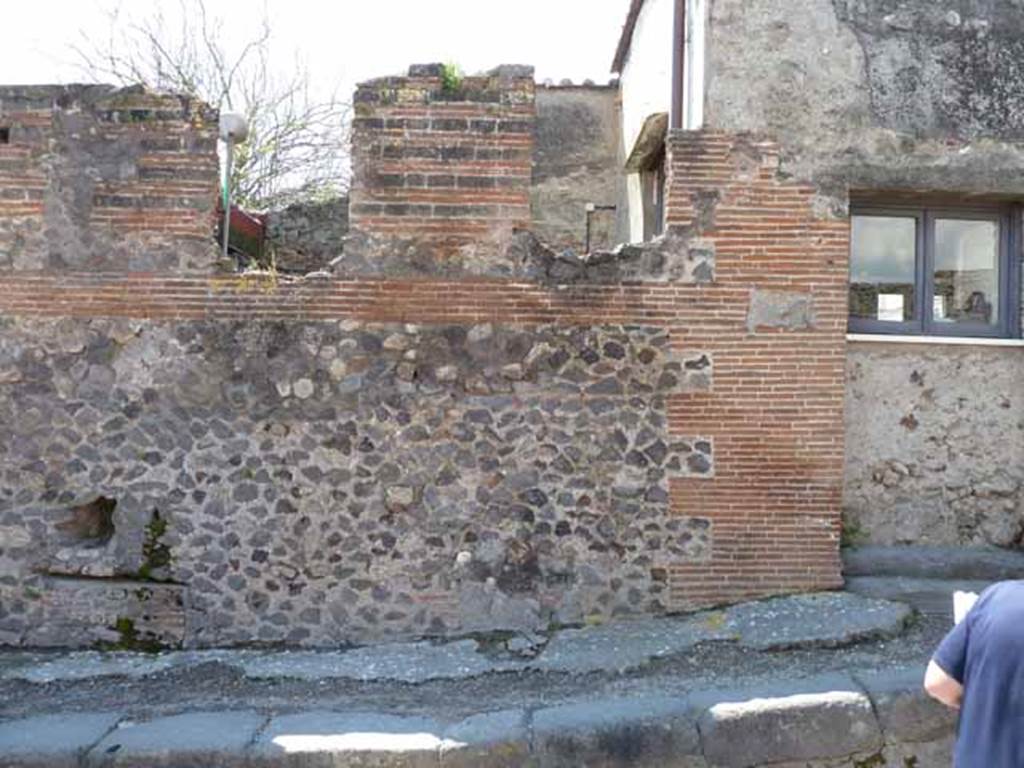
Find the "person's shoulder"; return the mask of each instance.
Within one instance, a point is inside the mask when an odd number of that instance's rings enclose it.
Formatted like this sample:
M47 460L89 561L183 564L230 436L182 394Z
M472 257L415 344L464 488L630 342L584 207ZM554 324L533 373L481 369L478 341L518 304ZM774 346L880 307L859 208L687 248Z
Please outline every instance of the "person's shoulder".
M1007 580L994 583L981 592L976 604L976 608L983 608L987 605L994 602L997 603L1005 600L1024 601L1024 580Z

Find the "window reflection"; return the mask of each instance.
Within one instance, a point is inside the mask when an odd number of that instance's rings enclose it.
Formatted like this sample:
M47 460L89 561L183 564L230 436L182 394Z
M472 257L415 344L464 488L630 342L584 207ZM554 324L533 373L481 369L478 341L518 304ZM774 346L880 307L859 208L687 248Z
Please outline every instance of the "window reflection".
M911 217L855 215L852 220L851 245L850 313L853 317L873 320L898 322L912 320L915 308L915 299L917 220Z
M998 223L991 221L946 219L938 218L935 223L934 290L933 317L936 322L951 323L981 323L991 325L998 323L999 287L999 232Z

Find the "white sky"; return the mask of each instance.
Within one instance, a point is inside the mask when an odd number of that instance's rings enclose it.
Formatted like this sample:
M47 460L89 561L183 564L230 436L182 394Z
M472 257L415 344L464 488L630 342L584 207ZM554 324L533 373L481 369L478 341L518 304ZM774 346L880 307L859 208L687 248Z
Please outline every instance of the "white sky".
M403 73L409 63L457 62L467 74L503 63L534 64L538 81L567 78L579 82L588 77L602 84L610 79L609 68L629 4L628 0L265 0L273 31L272 46L279 67L292 62L296 52L308 66L315 83L350 93L355 83L371 77ZM109 23L104 11L117 5L116 0L7 0L0 25L0 84L73 82L84 80L70 46L84 35L108 37ZM210 14L230 19L226 37L242 41L260 15L263 0L206 0ZM121 0L121 8L137 15L159 6L172 16L178 7L178 0Z

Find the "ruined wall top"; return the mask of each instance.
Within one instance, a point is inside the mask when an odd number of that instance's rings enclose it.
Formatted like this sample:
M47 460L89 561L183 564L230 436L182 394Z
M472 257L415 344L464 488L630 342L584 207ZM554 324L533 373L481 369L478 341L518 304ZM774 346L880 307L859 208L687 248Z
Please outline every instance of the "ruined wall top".
M534 143L535 89L531 67L503 66L481 76L459 77L437 64L411 66L408 77L388 77L361 84L356 92L353 128L353 175L350 212L352 229L358 236L379 242L409 242L423 260L482 257L504 250L514 230L529 226L531 170Z
M140 86L121 88L102 85L0 86L0 223L0 267L30 271L60 271L64 270L208 272L218 266L218 252L213 238L218 190L217 111L191 97L152 91Z
M407 76L391 76L372 79L358 85L355 98L357 115L367 111L365 105L428 104L438 102L463 102L529 105L533 101L534 83L534 67L524 65L501 65L483 74L464 76L449 71L444 63L410 65Z

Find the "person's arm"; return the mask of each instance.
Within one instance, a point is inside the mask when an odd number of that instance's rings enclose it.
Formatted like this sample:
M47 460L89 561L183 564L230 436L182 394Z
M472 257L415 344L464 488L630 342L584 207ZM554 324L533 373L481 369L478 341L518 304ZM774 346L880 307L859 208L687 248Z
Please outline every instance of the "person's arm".
M929 695L950 708L959 709L963 693L963 686L956 679L945 672L936 661L931 660L927 668L923 686Z
M974 609L972 608L967 617L956 625L943 639L928 665L924 681L924 687L927 693L948 707L959 709L963 695L969 638Z

